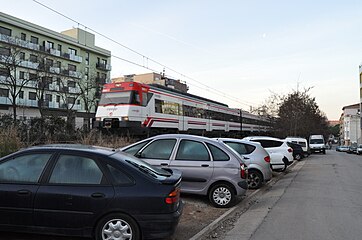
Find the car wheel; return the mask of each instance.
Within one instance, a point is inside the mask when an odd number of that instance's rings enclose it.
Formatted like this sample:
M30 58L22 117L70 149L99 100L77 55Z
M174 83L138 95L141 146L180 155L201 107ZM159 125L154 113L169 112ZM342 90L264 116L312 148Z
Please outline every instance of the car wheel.
M253 189L257 189L261 186L263 181L263 177L261 173L255 170L249 170L248 179L247 184L248 182L248 188Z
M300 161L302 158L301 154L296 154L295 156L295 160Z
M120 214L114 214L108 215L101 220L98 224L96 228L95 235L96 240L116 239L135 240L141 239L140 232L139 228L137 224L132 218L127 215L119 213Z
M327 151L323 150L323 154L326 154L326 152Z
M235 195L234 191L230 185L226 184L216 184L216 185L212 187L209 193L209 199L212 204L216 207L221 208L225 208L230 207L233 203L235 199Z

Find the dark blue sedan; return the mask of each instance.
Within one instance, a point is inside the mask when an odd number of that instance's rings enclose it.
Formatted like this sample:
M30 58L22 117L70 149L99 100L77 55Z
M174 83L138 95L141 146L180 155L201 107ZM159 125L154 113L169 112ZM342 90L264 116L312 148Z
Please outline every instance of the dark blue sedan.
M180 190L181 172L176 170L165 170L153 167L144 162L129 155L108 149L79 145L51 145L29 148L0 159L0 229L8 231L44 233L48 234L92 237L97 240L114 239L141 239L152 238L157 239L167 237L174 233L182 212L182 203L180 199Z

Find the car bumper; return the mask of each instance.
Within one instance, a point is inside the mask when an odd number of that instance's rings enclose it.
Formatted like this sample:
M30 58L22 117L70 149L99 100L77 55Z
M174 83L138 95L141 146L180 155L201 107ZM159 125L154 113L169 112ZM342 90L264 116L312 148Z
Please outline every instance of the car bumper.
M140 226L142 233L143 238L150 239L160 239L169 237L173 235L177 227L180 218L182 214L184 205L181 200L179 207L175 212L168 214L143 215L136 216L136 220L137 220Z

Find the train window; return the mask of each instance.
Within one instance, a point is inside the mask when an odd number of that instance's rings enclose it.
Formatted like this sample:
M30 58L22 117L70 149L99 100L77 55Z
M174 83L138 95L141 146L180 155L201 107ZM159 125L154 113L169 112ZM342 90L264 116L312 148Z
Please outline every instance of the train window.
M146 92L142 92L142 106L147 106L148 100L148 96Z
M162 102L164 101L157 99L155 99L155 112L158 113L162 113Z
M131 104L135 104L139 105L140 103L140 96L138 92L136 91L132 91L132 97L130 102Z
M122 92L114 92L102 93L100 103L98 104L129 104L131 99L131 91L126 91Z

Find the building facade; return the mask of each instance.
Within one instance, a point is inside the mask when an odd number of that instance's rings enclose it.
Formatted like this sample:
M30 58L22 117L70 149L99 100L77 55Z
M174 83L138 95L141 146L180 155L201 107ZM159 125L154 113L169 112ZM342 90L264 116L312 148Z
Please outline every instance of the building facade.
M343 112L340 119L341 127L341 145L344 145L349 146L353 143L361 144L362 143L361 138L361 129L360 108L360 104L356 104L352 105L346 106L342 108Z
M171 88L185 93L188 91L188 86L184 83L183 83L179 80L171 79L166 77L162 74L154 73L147 73L145 74L137 74L126 75L122 77L112 79L112 82L133 82L131 81L147 84L157 84Z
M46 115L53 115L67 118L71 116L76 127L79 128L85 125L89 125L89 119L94 116L102 84L109 82L111 67L110 63L111 51L95 46L95 35L79 28L75 28L59 33L0 12L0 114L7 114L14 115L14 107L15 105L17 118L25 120Z

